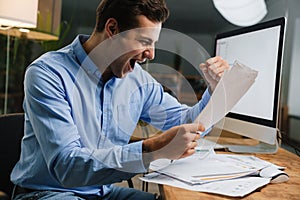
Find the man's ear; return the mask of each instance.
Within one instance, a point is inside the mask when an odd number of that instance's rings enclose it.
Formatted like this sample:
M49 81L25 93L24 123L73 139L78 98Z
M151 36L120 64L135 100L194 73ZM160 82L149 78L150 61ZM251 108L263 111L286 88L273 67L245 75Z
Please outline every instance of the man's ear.
M112 18L110 18L106 21L105 28L105 32L107 33L108 37L112 37L114 35L119 33L118 23L116 19Z

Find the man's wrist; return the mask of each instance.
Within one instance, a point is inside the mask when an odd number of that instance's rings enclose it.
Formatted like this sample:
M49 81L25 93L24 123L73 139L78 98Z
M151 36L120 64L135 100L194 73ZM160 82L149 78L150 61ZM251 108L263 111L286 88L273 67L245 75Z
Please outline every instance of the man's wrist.
M143 139L142 148L143 157L147 159L147 160L151 160L150 162L159 158L159 146L158 142L160 141L156 141L153 138L144 140Z
M143 139L142 146L142 153L150 153L152 151L151 148L152 144L151 146L151 141L148 139L144 140Z
M151 140L150 142L147 138L146 140L143 140L142 147L142 154L144 166L147 168L149 167L150 163L151 162L155 159L153 159L153 154L151 148Z
M208 87L209 94L212 95L216 87L216 85L213 85L209 84Z

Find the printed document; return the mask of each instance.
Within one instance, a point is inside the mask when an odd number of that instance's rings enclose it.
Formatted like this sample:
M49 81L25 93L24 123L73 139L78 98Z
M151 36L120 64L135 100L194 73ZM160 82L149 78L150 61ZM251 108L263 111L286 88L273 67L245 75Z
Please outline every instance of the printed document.
M159 160L152 162L149 168L158 172L182 181L191 185L208 183L216 181L232 179L254 174L260 170L271 165L271 163L262 160L256 157L252 156L248 156L225 154L211 154L207 157L203 159L196 154L192 155L192 156L182 159L177 160L171 163L169 161L169 165L162 165L162 162ZM164 167L158 166L160 165Z
M225 117L225 116L234 106L242 97L245 94L255 81L258 74L258 72L248 67L237 61L236 60L230 70L225 71L223 75L215 89L208 103L204 109L199 115L193 123L202 123L206 129L207 129L214 125L218 122Z
M214 193L219 194L236 197L242 197L269 183L270 182L270 178L259 177L259 172L260 170L270 166L279 167L267 161L262 160L254 156L227 154L211 154L204 159L200 159L195 154L187 158L177 160L167 165L167 160L159 160L152 162L150 167L155 171L146 175L140 179L147 182L169 185L194 191Z
M191 185L168 176L158 173L154 172L144 177L140 178L141 180L154 183L168 185L194 191L212 193L218 194L235 197L242 197L269 183L271 179L267 178L257 177L252 176L248 177L233 179L223 181L211 182L206 184L196 185Z

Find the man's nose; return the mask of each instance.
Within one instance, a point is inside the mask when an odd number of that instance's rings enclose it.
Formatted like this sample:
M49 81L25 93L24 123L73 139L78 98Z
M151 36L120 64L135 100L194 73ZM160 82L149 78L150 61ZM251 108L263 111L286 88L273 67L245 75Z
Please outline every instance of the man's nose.
M153 47L149 48L147 48L144 52L144 57L148 59L149 60L153 60L155 56L155 48Z

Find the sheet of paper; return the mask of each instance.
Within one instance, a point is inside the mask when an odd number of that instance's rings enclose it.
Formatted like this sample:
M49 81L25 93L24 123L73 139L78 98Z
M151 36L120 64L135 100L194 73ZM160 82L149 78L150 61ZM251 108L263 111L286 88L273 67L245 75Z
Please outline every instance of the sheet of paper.
M255 81L258 74L258 72L248 67L237 61L236 61L230 70L225 71L225 72L215 89L208 103L204 109L199 115L193 123L202 123L206 129L207 129L218 122L225 117L225 116L234 106L242 97L248 90Z
M171 164L171 160L169 159L163 158L165 159L159 159L154 161L150 163L150 167L149 168L154 171L158 171L164 168L169 166ZM203 148L200 148L202 149L198 152L197 148L196 151L196 153L192 156L197 157L201 155L201 159L203 156L202 157L203 152ZM212 148L211 148L204 153L207 153L207 156L212 155L216 154L215 153L214 149ZM212 143L208 143L208 145L213 146L214 143L210 142ZM206 139L201 139L201 141L205 140ZM200 145L202 145L201 143ZM205 148L204 149L205 151Z
M258 177L259 170L272 165L280 169L283 167L274 165L274 164L251 155L219 154L211 154L204 159L198 159L196 155L194 155L184 159L177 160L170 164L169 160L158 160L151 163L150 167L153 166L155 167L151 170L158 169L157 171L146 175L140 179L144 181L173 186L195 191L214 193L219 194L236 197L242 197L269 183L271 178ZM231 177L212 181L208 181L196 184L188 181L183 181L181 177L187 178L187 173L189 176L197 174L196 176L203 177L208 177L224 176L241 172L243 167L245 172L249 171L256 171L250 175L252 176ZM172 173L168 173L169 168ZM172 175L176 174L176 176Z
M263 168L271 165L271 163L264 161L252 156L229 155L225 154L212 154L207 157L203 159L198 158L197 153L191 156L183 159L177 160L172 163L166 161L160 160L154 161L150 166L151 169L163 174L167 175L190 184L201 184L209 182L237 178L256 173Z
M194 191L212 193L218 194L235 197L242 197L269 183L271 179L259 177L247 177L228 180L222 181L212 182L200 185L191 185L167 176L162 174L156 173L155 172L140 178L141 180L154 183L168 185Z

